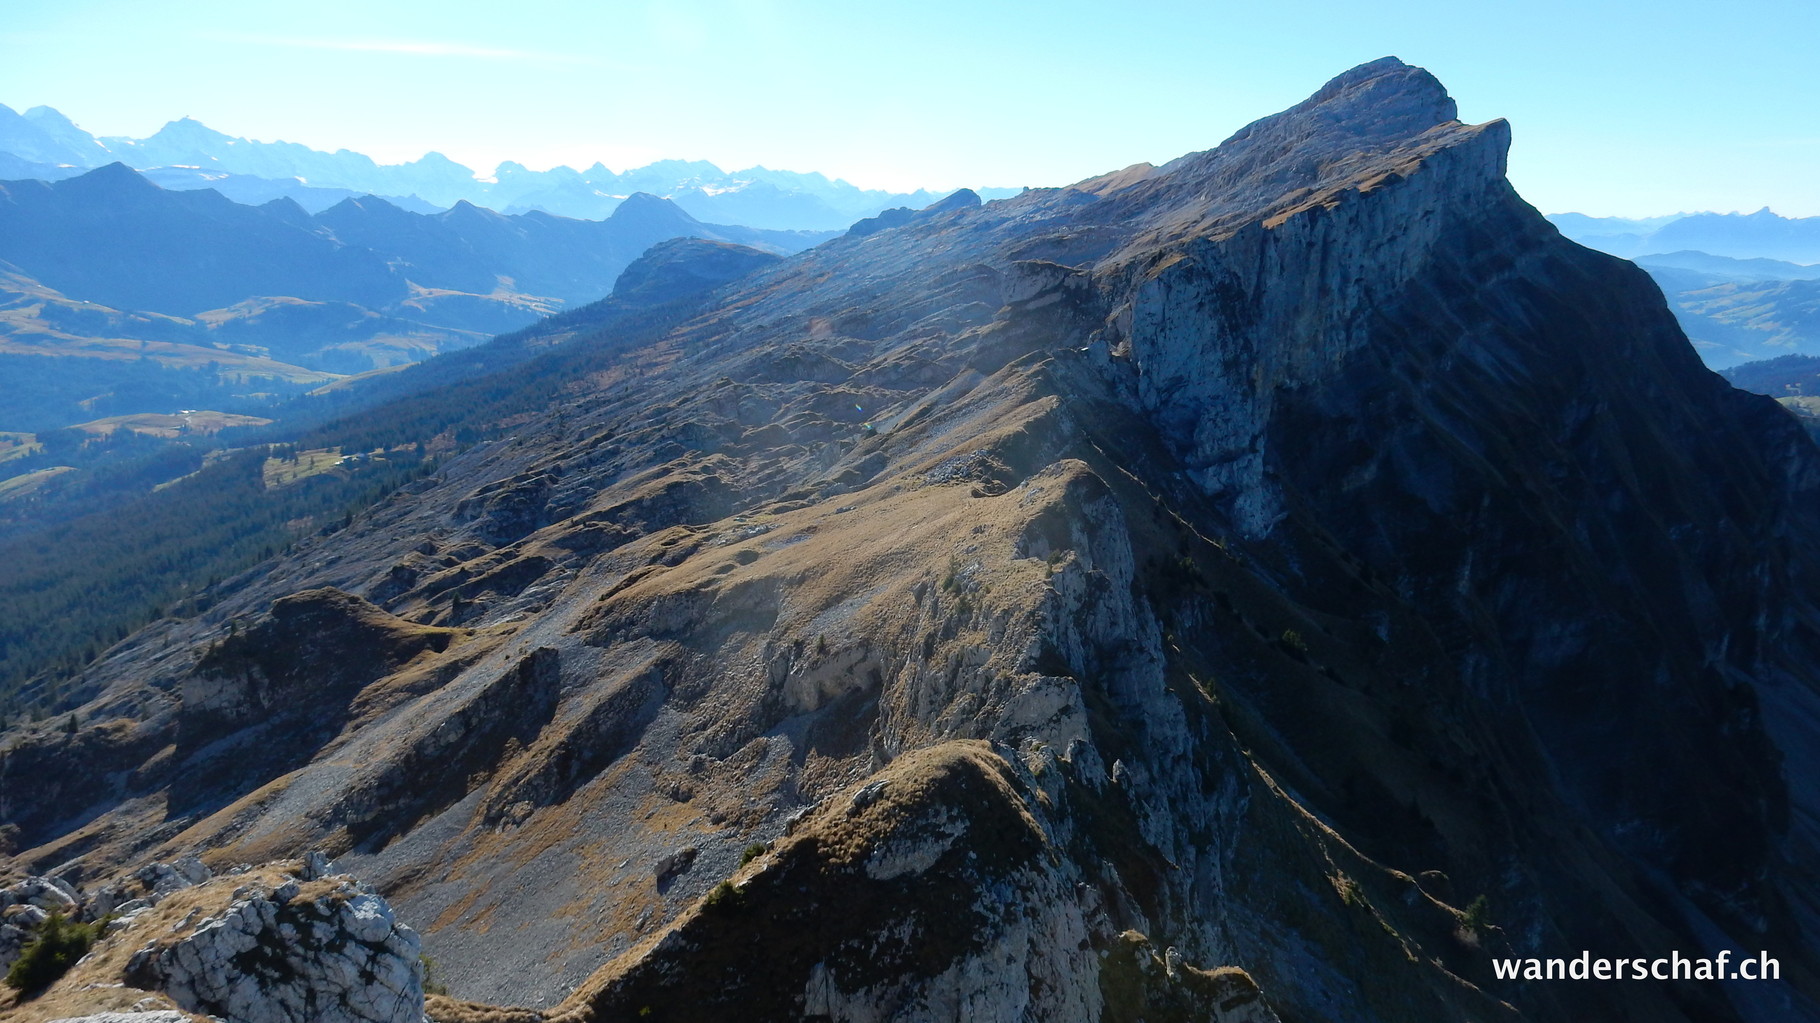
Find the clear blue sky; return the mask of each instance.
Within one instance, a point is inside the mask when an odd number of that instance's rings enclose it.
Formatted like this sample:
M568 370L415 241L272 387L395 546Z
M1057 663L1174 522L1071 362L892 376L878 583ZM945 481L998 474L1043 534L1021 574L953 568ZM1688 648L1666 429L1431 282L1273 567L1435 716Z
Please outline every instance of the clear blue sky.
M97 135L144 135L185 114L234 135L353 149L393 163L436 149L485 173L506 158L537 168L602 161L617 171L664 156L819 171L870 187L1060 184L1139 161L1159 162L1215 144L1248 121L1293 103L1345 68L1387 54L1430 68L1451 89L1468 121L1508 117L1516 132L1510 173L1519 190L1540 209L1635 216L1695 209L1750 210L1766 205L1785 215L1820 216L1820 4L1812 0L1523 0L1084 3L921 2L873 9L859 3L746 0L682 3L324 0L284 5L232 0L11 0L0 15L0 101L17 109L48 103Z

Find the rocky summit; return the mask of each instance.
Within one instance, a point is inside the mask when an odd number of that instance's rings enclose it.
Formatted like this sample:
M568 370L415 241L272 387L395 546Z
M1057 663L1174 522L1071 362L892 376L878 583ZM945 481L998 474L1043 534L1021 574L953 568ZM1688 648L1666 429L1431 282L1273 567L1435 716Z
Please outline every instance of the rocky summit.
M223 870L325 851L373 892L276 873L239 895L188 896L211 925L108 936L86 963L41 996L70 1016L133 1005L276 1018L272 1003L416 1009L409 924L437 975L423 1009L433 1021L675 1020L1774 1021L1820 1019L1819 452L1790 414L1706 372L1642 270L1564 239L1505 181L1506 123L1465 124L1430 74L1388 58L1356 68L1209 151L1008 199L893 214L785 260L739 259L724 245L677 243L626 273L627 293L565 323L541 366L559 385L427 477L214 591L206 612L158 621L91 664L50 721L10 732L0 768L14 873L82 899L155 862ZM1575 958L1770 954L1779 980L1560 982L1499 979L1500 957ZM306 991L293 978L347 975L306 942L319 926L391 958ZM307 967L218 952L290 926Z

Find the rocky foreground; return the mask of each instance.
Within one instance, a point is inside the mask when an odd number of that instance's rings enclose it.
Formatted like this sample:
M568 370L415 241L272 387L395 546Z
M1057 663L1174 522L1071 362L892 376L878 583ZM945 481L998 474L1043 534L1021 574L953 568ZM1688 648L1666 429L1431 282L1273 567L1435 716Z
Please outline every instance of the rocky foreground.
M386 901L349 876L336 874L318 853L299 862L238 868L219 878L193 857L173 864L154 863L125 878L86 894L55 878L29 878L0 891L7 924L0 931L0 966L11 967L25 950L20 933L55 914L95 926L101 934L93 949L46 991L28 991L0 1010L7 1019L81 1019L103 1023L167 1023L211 1016L243 1023L418 1023L423 1018L425 965L416 933L396 920Z
M112 650L75 684L78 727L16 730L0 763L0 814L17 829L12 871L98 891L148 862L269 863L323 848L408 919L453 994L426 999L432 1020L888 1020L1820 1020L1820 499L1820 453L1785 411L1706 372L1641 270L1563 240L1504 180L1508 126L1466 124L1429 74L1389 59L1358 67L1210 151L984 205L969 195L878 221L788 260L730 260L725 247L673 242L627 272L628 286L528 367L554 398L500 418L495 435L336 531L220 586L206 615L158 623ZM416 1012L410 938L348 882L271 868L252 881L219 876L156 904L158 952L129 925L43 998L118 982L171 997ZM1498 980L1493 956L1656 955L1767 948L1783 968L1777 983L1540 984ZM273 928L311 965L307 985L262 951Z

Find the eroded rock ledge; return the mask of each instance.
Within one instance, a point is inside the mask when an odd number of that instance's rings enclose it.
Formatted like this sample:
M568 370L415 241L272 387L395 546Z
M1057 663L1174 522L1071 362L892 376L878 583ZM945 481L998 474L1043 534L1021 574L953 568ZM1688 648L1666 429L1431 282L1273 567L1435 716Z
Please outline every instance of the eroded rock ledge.
M72 917L105 920L105 933L87 956L48 989L13 1006L1 1018L21 1020L59 1018L126 1023L176 1023L196 1013L240 1023L417 1023L424 1018L424 965L416 932L398 921L386 901L351 876L339 874L318 854L301 860L247 868L216 877L195 860L153 864L84 898L66 885L35 877L6 890L36 893Z

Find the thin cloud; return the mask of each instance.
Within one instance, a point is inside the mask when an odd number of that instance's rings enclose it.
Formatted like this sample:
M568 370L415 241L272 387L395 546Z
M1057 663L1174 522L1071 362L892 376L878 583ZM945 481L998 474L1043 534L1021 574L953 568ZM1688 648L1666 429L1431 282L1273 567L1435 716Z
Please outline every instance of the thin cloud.
M475 58L487 60L586 63L586 58L569 54L496 48L453 42L408 40L337 39L210 34L210 38L223 42L345 52L364 52L439 57Z

